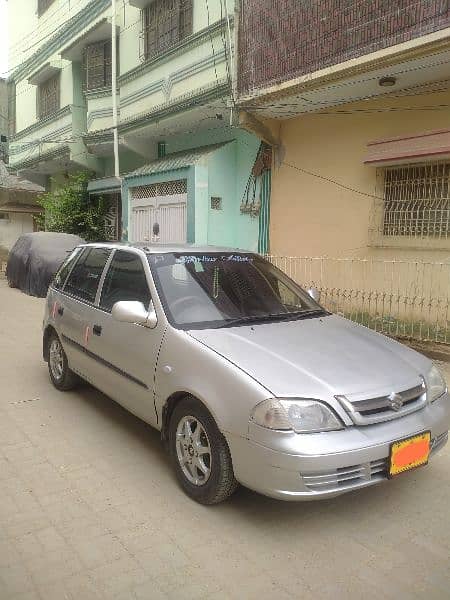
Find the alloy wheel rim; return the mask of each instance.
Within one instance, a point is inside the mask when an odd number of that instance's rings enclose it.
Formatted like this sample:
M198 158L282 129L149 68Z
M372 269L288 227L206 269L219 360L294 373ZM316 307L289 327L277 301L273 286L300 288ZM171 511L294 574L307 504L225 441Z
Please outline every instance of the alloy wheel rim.
M176 451L178 461L183 473L189 482L196 486L203 486L208 480L211 473L212 454L209 439L205 429L199 420L192 416L184 416L178 423L176 434Z
M53 376L56 380L60 380L62 378L64 366L63 352L61 344L59 340L53 339L50 346L49 357L50 368Z

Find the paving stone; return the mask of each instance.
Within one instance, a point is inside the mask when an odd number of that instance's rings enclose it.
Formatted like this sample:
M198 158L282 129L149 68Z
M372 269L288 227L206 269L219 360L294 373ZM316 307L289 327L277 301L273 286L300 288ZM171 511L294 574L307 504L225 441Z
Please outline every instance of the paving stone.
M42 300L27 297L0 284L0 307L10 313L15 332L6 353L0 343L0 379L9 383L7 394L0 395L0 600L175 600L193 598L197 600L284 600L291 598L306 600L414 599L441 600L449 595L450 522L448 518L448 497L450 493L450 445L425 468L386 484L325 502L297 504L279 502L242 489L226 504L214 507L200 506L185 497L178 486L157 433L128 414L106 397L87 386L63 395L51 386L41 355ZM39 402L20 403L23 399L37 397ZM0 318L0 341L5 326ZM450 367L444 367L450 380Z

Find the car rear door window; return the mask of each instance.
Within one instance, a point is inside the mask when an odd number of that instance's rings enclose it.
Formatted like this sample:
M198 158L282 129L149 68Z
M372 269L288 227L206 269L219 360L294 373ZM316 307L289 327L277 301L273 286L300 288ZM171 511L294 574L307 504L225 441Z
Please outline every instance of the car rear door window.
M53 282L51 286L59 290L63 287L68 275L71 271L72 267L82 252L82 248L76 248L68 257L63 263L58 271L55 276Z
M65 292L80 299L90 303L94 302L102 273L111 252L109 248L94 248L86 247L83 251L77 262L73 268L67 281L64 288Z
M142 261L138 255L127 251L119 250L115 252L104 281L100 302L100 307L106 311L110 312L114 304L119 301L138 301L143 303L146 308L148 308L151 297Z

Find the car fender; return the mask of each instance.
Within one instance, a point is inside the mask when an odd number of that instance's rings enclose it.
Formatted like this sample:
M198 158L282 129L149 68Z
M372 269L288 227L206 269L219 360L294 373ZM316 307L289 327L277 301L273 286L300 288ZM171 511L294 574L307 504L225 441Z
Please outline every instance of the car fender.
M249 417L254 406L270 396L270 392L259 383L233 363L191 336L185 331L175 329L169 326L164 337L158 361L155 378L155 406L160 424L163 420L163 411L168 399L183 392L187 395L192 395L202 402L210 412L222 432L247 437Z

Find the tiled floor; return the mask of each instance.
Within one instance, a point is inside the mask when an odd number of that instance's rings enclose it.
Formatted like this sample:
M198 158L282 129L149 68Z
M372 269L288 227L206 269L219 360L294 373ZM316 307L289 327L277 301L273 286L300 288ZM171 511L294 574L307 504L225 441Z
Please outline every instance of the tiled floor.
M448 599L450 586L450 447L437 455L430 466L384 485L322 503L283 504L242 489L227 503L209 509L186 499L176 484L157 433L98 392L87 386L63 395L51 387L41 355L41 329L43 301L25 296L0 283L0 599L83 600L97 599L146 600L165 598L314 599L361 598Z

